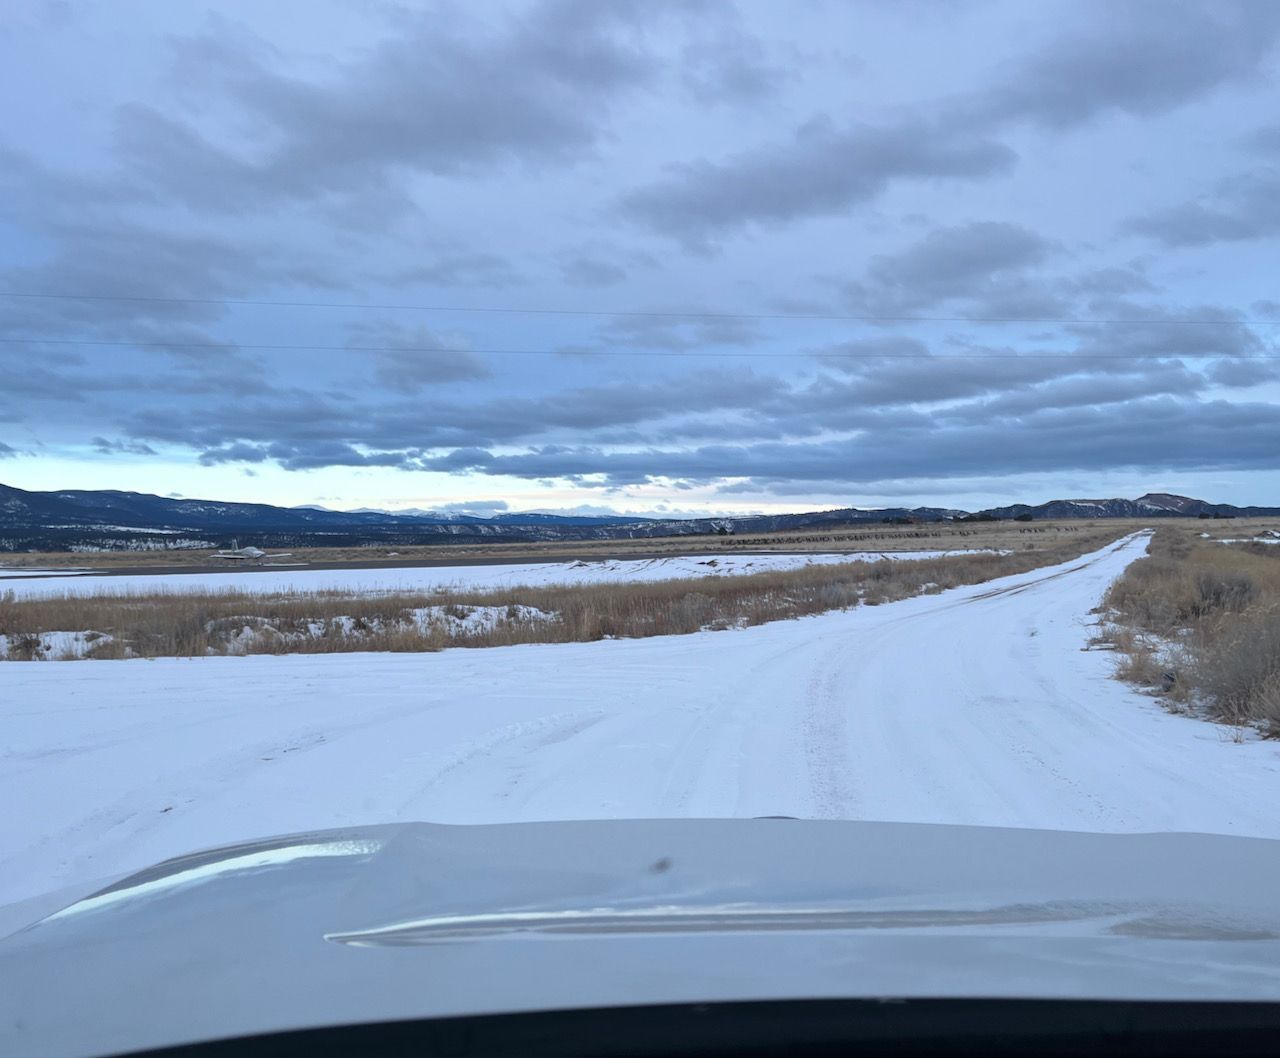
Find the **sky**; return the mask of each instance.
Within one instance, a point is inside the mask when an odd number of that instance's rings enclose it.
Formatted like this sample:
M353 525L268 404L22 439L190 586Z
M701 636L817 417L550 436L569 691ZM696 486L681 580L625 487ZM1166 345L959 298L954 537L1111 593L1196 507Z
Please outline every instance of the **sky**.
M0 48L0 482L25 489L102 488L338 509L595 510L682 514L921 504L958 507L1169 491L1240 504L1280 502L1280 89L1280 5L1269 0L827 2L611 0L415 4L372 0L224 0L216 4L7 0Z

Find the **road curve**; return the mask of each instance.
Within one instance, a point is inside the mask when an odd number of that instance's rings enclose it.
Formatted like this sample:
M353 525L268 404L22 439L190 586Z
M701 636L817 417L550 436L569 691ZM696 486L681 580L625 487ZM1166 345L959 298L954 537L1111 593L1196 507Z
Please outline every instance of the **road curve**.
M1235 744L1227 728L1167 713L1110 678L1112 655L1088 648L1094 608L1108 585L1147 545L1139 535L1065 565L911 600L735 631L653 639L404 655L376 654L6 665L1 703L0 802L28 806L0 820L0 902L134 868L196 848L280 832L407 819L462 823L581 818L774 815L963 823L1103 831L1191 830L1280 837L1280 746L1256 741Z

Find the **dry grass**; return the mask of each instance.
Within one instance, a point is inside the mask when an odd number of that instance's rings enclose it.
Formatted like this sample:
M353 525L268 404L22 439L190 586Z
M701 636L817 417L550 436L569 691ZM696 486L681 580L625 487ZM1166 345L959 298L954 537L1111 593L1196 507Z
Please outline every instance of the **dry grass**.
M742 627L866 604L871 605L1020 572L1068 560L1117 538L1119 531L1110 525L1072 534L1069 541L1001 555L982 554L907 561L854 562L744 575L623 584L517 587L486 591L354 595L349 593L259 594L244 592L77 596L25 599L0 594L0 635L6 636L11 660L47 656L30 646L49 633L93 629L102 635L83 650L83 656L97 658L365 651L428 651L450 646L474 647L531 643L592 641L610 637L643 637Z
M398 565L427 562L509 561L515 563L534 560L731 553L741 551L900 551L982 549L1038 550L1099 533L1098 523L1076 519L1027 523L1012 522L976 523L939 522L904 525L866 524L807 530L784 530L728 536L698 535L626 539L513 543L465 542L450 539L431 545L371 545L363 547L300 548L271 544L268 551L290 551L293 562L318 565L336 563ZM144 552L20 553L0 555L0 565L33 568L83 568L108 569L215 565L211 549ZM1108 529L1128 533L1147 524L1118 520L1106 522ZM242 538L240 543L264 543Z
M1183 529L1167 528L1156 532L1149 556L1134 563L1111 588L1105 602L1123 628L1112 638L1123 657L1118 674L1146 686L1157 687L1176 699L1197 701L1214 718L1233 724L1252 723L1271 735L1280 735L1280 545L1244 544L1228 546Z

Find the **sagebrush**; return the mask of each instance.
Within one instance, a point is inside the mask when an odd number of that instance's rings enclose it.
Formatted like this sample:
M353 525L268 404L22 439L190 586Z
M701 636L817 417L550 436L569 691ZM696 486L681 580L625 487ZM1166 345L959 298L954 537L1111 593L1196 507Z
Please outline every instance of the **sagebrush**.
M1155 686L1178 701L1195 700L1213 717L1231 723L1253 723L1269 734L1280 735L1280 545L1225 544L1202 539L1185 529L1165 528L1155 534L1148 555L1132 564L1110 589L1104 603L1123 628L1112 640L1123 655L1119 675L1147 686Z

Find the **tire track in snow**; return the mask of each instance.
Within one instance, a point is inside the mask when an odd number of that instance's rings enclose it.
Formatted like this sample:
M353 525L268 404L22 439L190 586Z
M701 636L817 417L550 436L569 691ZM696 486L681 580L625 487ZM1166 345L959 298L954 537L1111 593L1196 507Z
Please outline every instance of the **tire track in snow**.
M606 714L599 710L587 713L578 711L542 716L499 726L479 737L464 742L438 760L413 792L402 804L402 811L420 801L452 776L483 758L495 758L508 749L514 749L519 758L530 759L540 750L575 737L603 719Z
M704 778L714 756L725 751L724 740L737 737L736 752L745 753L741 745L743 730L758 712L778 705L777 701L761 698L760 688L768 686L769 674L792 662L797 654L813 652L814 643L799 642L755 656L746 668L719 688L710 704L699 709L696 720L680 740L677 750L671 757L659 802L662 815L686 816L699 784ZM742 799L742 774L732 776L736 791L735 804Z
M857 818L858 808L853 791L853 769L848 746L848 725L845 710L849 707L837 686L841 671L835 666L828 663L818 670L808 683L805 696L807 704L802 720L807 774L814 817L830 819Z

